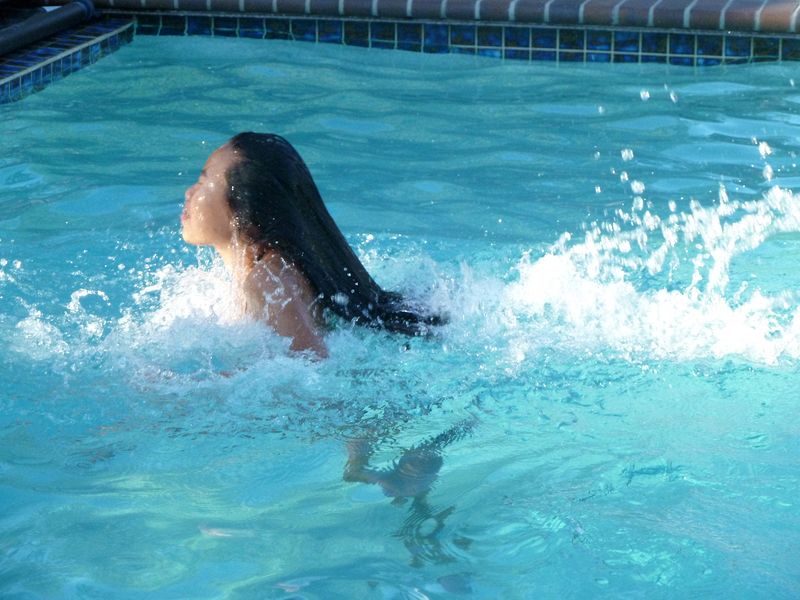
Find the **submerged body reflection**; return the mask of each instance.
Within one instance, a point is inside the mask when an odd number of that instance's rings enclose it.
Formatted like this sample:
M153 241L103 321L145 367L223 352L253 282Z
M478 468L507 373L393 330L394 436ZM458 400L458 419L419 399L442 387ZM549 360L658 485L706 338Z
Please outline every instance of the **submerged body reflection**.
M402 526L394 535L401 539L411 554L411 566L421 566L426 563L452 563L457 559L448 552L440 537L447 517L455 511L455 506L450 506L442 510L437 510L429 504L427 496L443 464L443 451L449 445L471 434L476 424L475 419L466 419L454 425L445 431L403 452L390 468L378 469L369 467L369 461L376 449L375 441L365 438L352 439L347 442L348 460L343 477L345 481L380 485L385 495L394 498L393 504L403 505L411 498L408 514ZM452 543L466 549L472 542L467 538L457 535Z

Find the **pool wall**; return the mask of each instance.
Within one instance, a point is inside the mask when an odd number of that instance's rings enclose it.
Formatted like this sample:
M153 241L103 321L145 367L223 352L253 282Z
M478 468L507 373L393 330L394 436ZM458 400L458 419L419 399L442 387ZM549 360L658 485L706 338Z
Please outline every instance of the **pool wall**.
M765 61L800 61L800 37L797 33L800 2L783 0L94 0L99 14L94 22L0 58L0 104L15 101L96 60L139 35L193 35L293 40L430 53L461 53L512 60L575 63L660 63L685 66L707 66ZM43 0L42 4L61 5L65 0Z
M561 62L622 63L665 63L687 66L697 66L800 59L800 36L726 31L700 31L656 28L536 25L507 22L440 21L416 19L294 17L285 15L245 15L184 13L120 12L115 14L136 20L136 35L198 35L292 40L433 53L463 53L515 60L547 60Z
M800 3L786 0L96 0L105 13L136 19L139 34L170 35L205 35L274 38L437 53L464 53L516 60L548 60L562 62L651 62L690 66L800 59L800 36L796 34Z

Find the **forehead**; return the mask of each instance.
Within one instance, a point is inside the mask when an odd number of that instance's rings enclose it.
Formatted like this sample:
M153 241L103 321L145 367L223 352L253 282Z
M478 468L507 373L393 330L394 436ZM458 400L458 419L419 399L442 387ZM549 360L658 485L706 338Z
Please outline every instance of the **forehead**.
M226 144L214 151L207 160L204 166L204 172L208 175L220 175L225 173L233 163L236 157L234 151Z

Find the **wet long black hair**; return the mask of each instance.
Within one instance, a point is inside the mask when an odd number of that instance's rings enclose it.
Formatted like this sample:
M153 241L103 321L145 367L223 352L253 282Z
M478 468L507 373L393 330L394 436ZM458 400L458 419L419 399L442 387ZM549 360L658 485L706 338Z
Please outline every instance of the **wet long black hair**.
M411 335L428 335L432 326L443 324L442 316L422 313L415 309L398 293L385 291L374 281L349 245L327 210L305 163L289 142L278 135L244 132L233 137L228 143L237 156L227 174L228 199L238 235L248 243L256 245L265 251L274 250L285 260L303 273L313 288L321 306L351 322Z

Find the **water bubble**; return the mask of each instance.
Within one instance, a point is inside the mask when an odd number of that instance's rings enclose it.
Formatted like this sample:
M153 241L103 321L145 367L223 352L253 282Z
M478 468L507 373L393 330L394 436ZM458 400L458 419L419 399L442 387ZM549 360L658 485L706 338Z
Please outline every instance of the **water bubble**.
M596 161L597 160L601 157L601 153L599 151L595 151L593 155L593 157Z
M0 261L0 267L4 267L8 265L8 260L4 258L1 258Z
M670 200L668 203L668 207L670 211L670 212L674 213L676 211L677 207L676 203L674 200Z
M595 189L595 193L598 194L602 193L602 189L601 186L597 185L594 189Z
M19 260L14 260L12 263L12 267L16 270L18 270L22 268L22 262Z
M640 196L636 196L633 201L632 208L634 211L638 211L642 210L644 206L644 202L642 197Z
M676 92L672 91L670 91L669 96L670 100L674 103L677 103L678 101L678 96Z
M628 174L626 171L622 171L624 172L621 172L619 178L621 182L627 182L629 178Z
M597 108L598 114L602 115L605 114L605 108L602 106L600 104Z
M762 141L758 143L758 151L762 158L766 158L766 156L771 155L773 151L767 142Z
M765 165L762 171L763 178L767 181L771 181L773 178L774 173L773 169L769 164Z
M650 93L647 89L642 89L640 92L640 97L642 101L646 101L650 99Z
M625 161L629 161L633 159L634 158L634 154L633 150L629 148L626 148L621 151L621 156L624 162Z
M121 271L125 269L126 267L124 263L121 263L117 265L117 269Z
M333 295L332 298L333 302L342 306L346 306L349 301L349 297L345 294L340 292Z
M641 194L645 191L645 186L643 182L636 180L635 180L630 183L631 190L636 194Z

